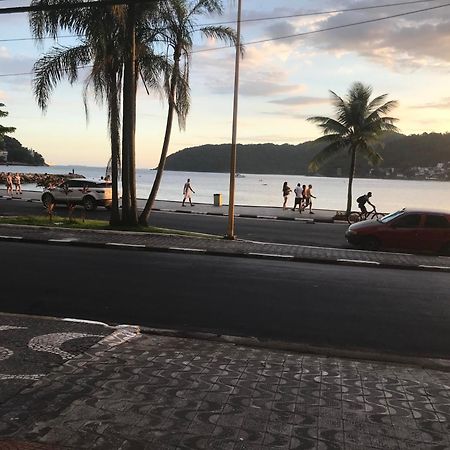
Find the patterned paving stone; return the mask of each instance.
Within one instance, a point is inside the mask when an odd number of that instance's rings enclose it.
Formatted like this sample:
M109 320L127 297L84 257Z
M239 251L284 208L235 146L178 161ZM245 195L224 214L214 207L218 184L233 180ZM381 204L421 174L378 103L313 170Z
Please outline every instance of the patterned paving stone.
M0 443L23 442L23 449L179 449L397 449L401 448L418 449L450 448L450 374L389 364L347 360L243 347L218 342L158 336L139 336L119 346L91 351L76 361L70 361L44 379L40 380L0 407ZM5 443L1 449L18 448Z

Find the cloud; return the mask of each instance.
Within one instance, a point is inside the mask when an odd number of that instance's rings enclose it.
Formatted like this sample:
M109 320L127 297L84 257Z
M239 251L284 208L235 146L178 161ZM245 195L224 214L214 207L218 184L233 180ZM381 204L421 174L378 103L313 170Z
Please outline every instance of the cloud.
M420 68L439 69L450 67L450 24L449 7L383 20L388 16L406 13L423 9L428 5L418 5L401 6L304 17L295 17L264 26L262 36L254 40L274 38L337 27L338 29L316 33L311 35L274 41L273 46L281 46L289 43L292 52L301 47L307 46L320 50L325 50L339 57L345 54L355 53L377 63L398 71L413 70ZM309 10L306 5L302 11L297 8L283 8L282 15L299 14L303 12L343 9L366 6L366 2L354 1L329 5L321 4L320 9L311 2ZM270 14L266 12L267 16L277 16L281 11L275 7ZM345 27L347 25L370 20L379 20L375 22Z
M256 97L266 97L274 95L303 92L304 85L289 82L290 69L285 64L285 60L288 59L291 49L287 48L284 50L274 49L272 42L256 47L248 47L244 58L241 62L239 94L243 96ZM234 60L231 56L224 59L223 55L197 54L195 74L202 77L204 85L212 92L221 95L233 93L234 84Z
M411 106L411 108L420 109L450 109L450 97L446 97L448 98L443 98L440 102L428 103L423 104L419 105L415 105Z
M292 106L316 105L317 104L330 104L330 98L315 97L309 96L294 96L292 97L287 97L287 98L271 100L269 103Z

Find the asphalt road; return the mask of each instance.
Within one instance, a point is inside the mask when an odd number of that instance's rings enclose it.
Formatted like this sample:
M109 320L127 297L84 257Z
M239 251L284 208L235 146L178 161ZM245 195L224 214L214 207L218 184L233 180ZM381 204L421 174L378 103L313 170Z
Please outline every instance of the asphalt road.
M3 242L0 246L2 258L2 311L19 313L82 318L115 323L137 324L154 327L185 329L286 340L317 345L437 357L450 357L450 295L450 276L446 273L352 267L198 255L154 253L123 250L102 250L86 248Z
M269 242L298 245L308 245L341 248L350 248L343 236L348 225L342 224L316 223L312 224L300 222L262 219L236 218L236 233L239 238L264 242ZM180 213L167 213L154 211L151 216L150 225L158 227L220 235L226 235L228 217L184 214ZM45 213L41 204L21 201L9 201L5 199L0 202L0 215L39 215ZM109 212L100 208L94 212L88 214L88 218L95 218L109 220ZM57 214L63 217L67 217L67 208L59 205L56 209ZM73 217L80 216L81 209L77 208Z

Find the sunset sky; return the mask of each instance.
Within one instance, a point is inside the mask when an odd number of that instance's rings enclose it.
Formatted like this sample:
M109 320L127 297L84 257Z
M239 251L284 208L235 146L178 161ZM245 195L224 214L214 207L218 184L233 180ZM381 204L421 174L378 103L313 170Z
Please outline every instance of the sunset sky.
M389 99L399 100L399 107L391 114L399 119L398 127L405 133L450 132L450 1L432 0L372 9L303 16L298 15L362 7L398 4L402 0L242 0L243 12L242 37L247 50L241 66L239 109L238 142L246 144L268 142L297 144L320 136L318 128L306 122L305 117L332 114L329 99L329 89L343 96L355 80L373 86L374 95L389 93ZM5 103L10 116L1 125L17 127L14 137L24 145L41 153L50 164L106 165L110 155L105 108L91 100L89 122L85 117L82 95L83 81L73 87L63 81L54 91L46 115L41 113L33 96L31 85L33 63L52 45L50 40L41 48L31 40L27 16L23 14L0 15L0 103ZM170 153L195 145L230 142L233 93L234 49L207 50L222 47L223 43L196 39L191 68L192 105L185 132L180 132L175 125L171 143ZM158 161L165 126L166 106L155 94L148 96L141 85L138 92L137 144L137 167L155 167ZM235 27L236 3L225 1L225 14L221 17L199 18L198 24L231 21ZM322 30L419 10L437 8L428 11L327 31ZM26 1L3 0L0 8L28 5ZM70 45L71 39L61 37L60 44ZM316 33L294 36L312 31ZM265 18L269 20L244 21Z

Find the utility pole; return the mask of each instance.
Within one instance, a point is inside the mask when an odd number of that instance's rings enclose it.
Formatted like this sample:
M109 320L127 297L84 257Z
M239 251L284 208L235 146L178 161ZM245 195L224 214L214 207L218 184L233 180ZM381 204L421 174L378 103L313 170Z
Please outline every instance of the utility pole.
M239 77L240 55L241 16L241 0L238 0L237 19L237 36L235 60L234 98L233 107L232 132L232 141L231 148L230 169L229 197L228 220L228 225L226 238L233 241L236 237L235 232L234 209L235 197L236 160L237 146L237 115L238 111Z

